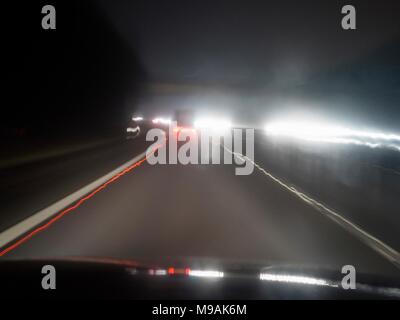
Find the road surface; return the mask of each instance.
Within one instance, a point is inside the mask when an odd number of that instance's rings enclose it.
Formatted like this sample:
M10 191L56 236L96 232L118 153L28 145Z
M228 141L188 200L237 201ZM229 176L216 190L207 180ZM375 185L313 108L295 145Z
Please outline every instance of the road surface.
M250 176L235 176L235 165L150 165L146 162L128 172L44 230L4 255L1 259L16 258L50 258L78 256L129 259L154 262L176 257L207 257L247 263L254 262L266 265L280 265L284 264L310 266L340 270L343 265L354 265L358 271L375 274L399 275L399 270L386 259L339 225L335 223L257 169ZM10 200L5 204L8 214L2 214L3 232L11 225L28 217L38 209L46 206L94 179L144 151L147 145L139 138L137 141L105 146L88 154L74 155L79 163L62 161L45 167L44 171L28 170L32 176L29 181L22 179L14 184L20 186L21 182L30 190L35 190L34 196L23 192L18 203ZM27 210L31 202L33 207Z

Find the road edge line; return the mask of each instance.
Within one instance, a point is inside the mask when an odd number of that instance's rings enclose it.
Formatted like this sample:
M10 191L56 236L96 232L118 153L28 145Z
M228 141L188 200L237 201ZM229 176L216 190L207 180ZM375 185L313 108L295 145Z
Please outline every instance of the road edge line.
M9 244L28 232L54 216L61 211L102 185L119 173L139 161L146 157L146 150L140 154L103 176L83 187L51 205L46 208L39 211L11 227L0 233L0 248L4 248L8 244Z

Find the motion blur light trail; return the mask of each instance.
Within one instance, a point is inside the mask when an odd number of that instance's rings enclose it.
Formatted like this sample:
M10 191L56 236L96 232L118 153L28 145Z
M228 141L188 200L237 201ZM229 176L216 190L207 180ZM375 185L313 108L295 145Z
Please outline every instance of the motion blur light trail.
M126 174L144 163L147 159L149 155L154 153L158 149L164 145L158 145L153 148L152 152L148 154L142 159L136 162L130 166L120 172L100 186L81 199L71 206L62 211L56 215L46 223L38 227L21 238L9 246L0 251L0 257L15 249L30 239L37 234L45 230L66 215L79 207L85 202L90 199L109 185L117 180Z
M285 183L267 171L265 169L248 157L240 153L231 150L225 146L222 147L236 157L244 162L248 161L252 162L255 168L256 168L266 176L276 182L282 187L295 195L300 199L336 223L359 239L388 260L398 268L400 269L400 253L379 239L370 234L338 213L326 206L325 205L293 187Z
M156 118L151 121L155 124L160 124L167 125L171 123L171 119L165 118Z
M286 275L267 273L261 273L260 276L260 280L270 281L274 282L278 282L293 283L310 285L323 286L327 286L338 287L338 285L331 284L325 280L311 277L302 276L290 275Z
M273 122L266 125L265 129L268 135L288 137L313 142L321 142L343 144L351 144L364 146L372 148L388 148L400 151L400 135L370 131L356 130L344 127L321 122L317 121L313 122L307 121L297 121L285 121Z
M212 270L193 270L189 269L188 274L190 276L196 277L215 278L220 278L224 277L224 273L220 271Z

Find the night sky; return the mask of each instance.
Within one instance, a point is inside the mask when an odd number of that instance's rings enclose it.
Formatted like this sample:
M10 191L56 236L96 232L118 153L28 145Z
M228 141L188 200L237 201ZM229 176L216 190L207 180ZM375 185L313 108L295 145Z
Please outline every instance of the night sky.
M52 2L31 1L8 8L10 12L23 8L18 25L11 28L12 16L4 20L6 33L6 52L7 102L1 128L25 126L37 131L39 123L50 130L56 130L61 126L80 131L84 128L116 126L135 111L150 115L171 113L176 108L193 108L200 112L215 112L229 115L237 123L258 126L271 117L295 113L318 114L352 124L395 130L400 122L400 1L204 1L148 1L115 1L101 0L97 1L52 1L57 10L57 30L53 33L40 29L41 5ZM341 6L352 3L357 9L357 31L345 31L341 29Z

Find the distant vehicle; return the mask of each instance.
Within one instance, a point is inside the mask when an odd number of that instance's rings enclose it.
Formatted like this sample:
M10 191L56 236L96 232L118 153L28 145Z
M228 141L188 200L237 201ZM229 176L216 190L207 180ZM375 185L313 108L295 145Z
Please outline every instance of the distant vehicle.
M194 112L191 110L185 109L175 110L175 115L174 119L177 123L177 127L184 128L193 128L194 126Z
M126 138L128 139L132 139L136 137L140 134L140 127L137 122L138 121L132 120L130 120L126 130Z

